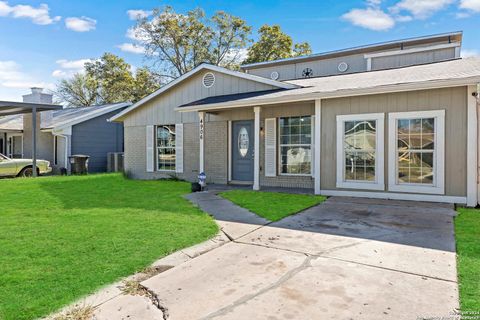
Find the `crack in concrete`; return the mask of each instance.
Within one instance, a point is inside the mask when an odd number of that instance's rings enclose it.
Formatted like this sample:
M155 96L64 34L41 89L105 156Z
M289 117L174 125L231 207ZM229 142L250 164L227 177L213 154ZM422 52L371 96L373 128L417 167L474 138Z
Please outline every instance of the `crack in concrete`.
M292 269L287 272L275 282L272 284L267 286L253 294L247 295L235 301L229 305L209 314L200 320L207 320L215 318L226 314L232 311L237 307L244 304L257 297L267 292L277 288L290 279L307 268L311 267L311 261L318 257L312 256L307 256L301 265Z
M140 284L139 285L145 293L145 296L151 301L154 306L162 312L162 315L164 320L168 320L169 318L169 312L167 307L163 305L162 306L161 300L157 294L155 292Z

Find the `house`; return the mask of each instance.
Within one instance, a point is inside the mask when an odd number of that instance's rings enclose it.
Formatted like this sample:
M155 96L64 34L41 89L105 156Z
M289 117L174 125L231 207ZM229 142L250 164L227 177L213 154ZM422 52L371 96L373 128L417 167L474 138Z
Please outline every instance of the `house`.
M37 158L50 161L54 172L59 172L61 168L69 169L68 156L76 154L89 155L89 172L107 172L107 153L112 152L123 152L123 125L118 123L111 123L106 120L130 105L130 103L117 103L115 104L77 108L66 108L59 110L39 112L37 116L37 121L40 125L37 131ZM0 119L0 152L12 158L31 158L32 130L32 114L8 116ZM52 95L42 92L42 88L31 88L33 93L23 96L24 102L35 103L52 103Z
M297 188L307 188L315 193L330 196L348 196L458 203L473 206L477 204L478 88L480 81L480 58L460 59L462 31L388 42L300 57L243 65L241 73L204 63L114 116L111 121L123 122L125 133L125 169L131 177L142 179L158 179L173 175L195 182L199 172L205 172L208 183L225 184L250 184L255 191L267 186Z

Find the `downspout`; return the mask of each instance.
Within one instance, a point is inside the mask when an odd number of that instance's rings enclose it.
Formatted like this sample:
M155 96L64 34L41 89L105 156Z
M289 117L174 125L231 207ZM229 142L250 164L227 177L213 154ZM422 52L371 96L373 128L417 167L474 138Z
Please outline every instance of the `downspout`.
M477 151L477 201L480 205L480 125L477 125L477 146L478 144ZM480 83L478 84L477 85L476 95L477 107L477 123L480 123Z

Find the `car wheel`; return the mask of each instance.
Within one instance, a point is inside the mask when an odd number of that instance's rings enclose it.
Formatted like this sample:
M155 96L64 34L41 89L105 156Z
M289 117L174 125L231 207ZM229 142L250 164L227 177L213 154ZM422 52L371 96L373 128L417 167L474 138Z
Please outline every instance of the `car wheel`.
M19 174L20 177L32 177L33 175L33 168L31 167L27 167L23 169L22 170ZM38 174L38 169L37 172Z

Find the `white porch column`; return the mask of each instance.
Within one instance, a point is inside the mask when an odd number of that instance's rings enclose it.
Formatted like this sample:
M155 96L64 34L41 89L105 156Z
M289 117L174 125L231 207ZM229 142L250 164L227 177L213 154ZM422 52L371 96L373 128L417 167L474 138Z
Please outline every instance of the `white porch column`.
M478 135L477 105L477 99L475 95L477 92L477 86L473 85L474 86L468 86L467 95L467 171L467 206L473 207L478 204L477 194L478 190L478 185L477 181L478 177L478 165L477 154L478 143L477 139Z
M254 116L255 114L254 121L254 179L253 190L260 190L260 116L261 108L259 107L254 107Z
M205 113L203 112L198 112L199 118L199 173L205 172L204 161L204 136L205 122L204 124Z
M321 164L321 99L315 99L315 126L314 124L315 133L314 142L315 140L314 155L314 193L318 196L321 192L321 182L320 178Z

